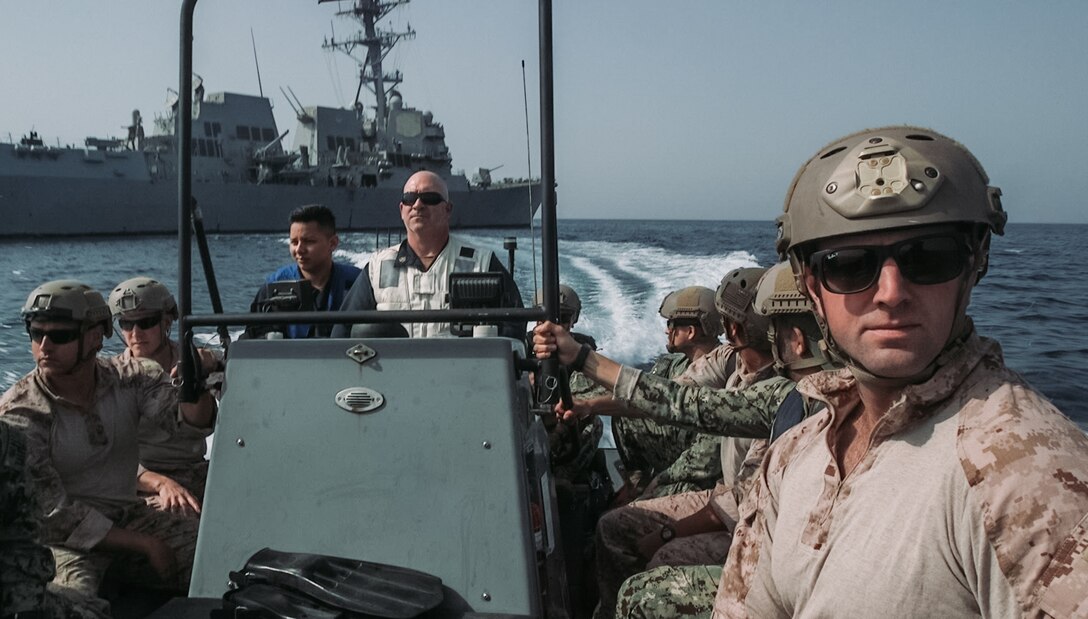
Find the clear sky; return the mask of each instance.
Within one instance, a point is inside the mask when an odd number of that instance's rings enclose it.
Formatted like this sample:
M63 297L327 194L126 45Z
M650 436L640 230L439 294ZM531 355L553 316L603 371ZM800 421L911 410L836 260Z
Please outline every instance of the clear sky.
M979 158L1003 193L1011 222L1088 222L1088 177L1081 156L1088 145L1088 1L1060 0L1044 2L852 0L839 2L688 0L555 0L555 73L559 217L734 219L773 219L796 168L827 141L861 128L900 122L929 126L964 142ZM48 143L81 143L85 136L121 135L133 109L140 109L147 125L163 109L167 87L177 88L179 1L0 2L0 140L36 129ZM387 27L416 29L416 40L403 42L387 59L386 70L401 69L406 79L401 88L406 104L430 110L444 126L456 169L504 166L495 176L524 176L528 167L520 61L527 61L532 173L539 175L539 125L536 2L529 0L416 0L393 13ZM290 86L305 105L351 105L356 85L352 60L320 49L326 35L346 36L352 24L335 18L336 3L296 0L202 0L197 4L194 67L209 91L258 92L249 29L255 37L265 95L273 98L279 127L294 132L295 118L278 88Z

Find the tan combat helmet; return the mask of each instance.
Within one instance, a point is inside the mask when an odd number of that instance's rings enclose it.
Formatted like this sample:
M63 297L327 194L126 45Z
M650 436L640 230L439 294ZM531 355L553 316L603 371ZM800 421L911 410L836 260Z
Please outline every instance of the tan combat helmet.
M64 320L79 323L81 331L85 332L99 324L103 324L105 336L110 337L113 333L113 327L110 311L102 295L85 284L76 280L55 280L40 285L31 292L21 310L24 320L28 325L35 320Z
M179 316L176 300L165 286L152 278L140 276L129 279L117 285L110 294L108 303L113 316L120 318L130 314L153 312L160 312L175 319Z
M748 345L759 350L770 350L770 343L765 336L770 328L770 319L757 313L752 306L757 290L757 284L766 271L765 267L736 268L724 276L715 294L715 305L723 320L727 319L742 326L748 340Z
M810 300L798 290L789 262L783 261L768 269L759 282L753 304L754 310L760 315L770 317L771 323L768 333L777 370L800 370L818 366L828 370L839 367L833 360L824 342L820 328L813 313ZM779 327L787 328L796 327L800 329L805 337L808 356L786 364L782 358L776 341Z
M847 235L950 223L979 225L999 235L1003 234L1007 217L1000 202L1001 190L988 185L988 177L976 158L961 144L932 130L907 126L893 126L859 132L831 143L810 159L796 174L786 198L784 212L778 219L777 249L781 256L793 255L802 247L818 240Z
M970 288L987 270L991 233L1003 234L1007 216L1000 201L1001 190L989 185L989 178L976 158L961 144L933 130L908 126L893 126L862 131L832 142L807 161L796 174L785 200L785 210L778 220L777 251L789 259L800 288L803 282L805 260L817 241L842 236L954 223L964 229L973 255L974 278L964 278L958 296L956 317L945 350L961 339L969 329L966 311ZM892 378L877 376L847 356L836 344L822 319L817 316L827 347L843 360L860 380L900 385L923 381L936 370L937 358L916 377Z
M716 339L722 332L720 315L715 306L715 294L713 290L700 286L692 286L671 292L665 297L659 308L659 314L667 320L687 319L696 321L707 336Z
M570 325L572 325L578 321L582 305L579 297L572 287L561 284L559 286L559 309L561 314L567 314L571 315ZM533 302L534 306L543 306L543 291L538 289L535 293Z

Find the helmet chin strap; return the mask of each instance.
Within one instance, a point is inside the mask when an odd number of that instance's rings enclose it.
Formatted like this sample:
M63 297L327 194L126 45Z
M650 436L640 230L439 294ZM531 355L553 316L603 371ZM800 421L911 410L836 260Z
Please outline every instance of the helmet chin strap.
M92 347L92 350L86 352L84 344L84 336L90 329L81 327L81 332L78 341L77 355L76 360L69 369L63 372L64 375L73 375L86 363L91 362L96 358L98 353L102 348L101 341L97 347Z

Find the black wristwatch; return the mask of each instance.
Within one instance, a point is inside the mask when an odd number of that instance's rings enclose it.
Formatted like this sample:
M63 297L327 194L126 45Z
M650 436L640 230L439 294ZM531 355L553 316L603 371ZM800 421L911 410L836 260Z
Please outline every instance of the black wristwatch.
M660 537L662 541L667 543L674 539L676 533L674 529L670 526L666 524L662 526L660 533Z

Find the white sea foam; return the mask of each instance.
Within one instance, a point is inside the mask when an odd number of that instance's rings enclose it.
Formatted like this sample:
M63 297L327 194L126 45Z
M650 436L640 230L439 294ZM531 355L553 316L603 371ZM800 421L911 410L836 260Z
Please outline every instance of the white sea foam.
M745 251L732 251L719 255L706 256L674 253L658 248L630 243L582 242L560 243L562 260L560 279L578 292L583 304L582 315L576 329L594 336L605 354L623 363L640 364L647 363L665 350L664 321L658 313L661 301L671 291L688 286L697 285L715 289L725 273L740 266L756 266L755 256Z

